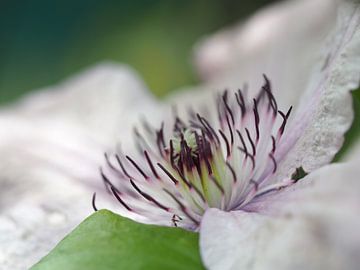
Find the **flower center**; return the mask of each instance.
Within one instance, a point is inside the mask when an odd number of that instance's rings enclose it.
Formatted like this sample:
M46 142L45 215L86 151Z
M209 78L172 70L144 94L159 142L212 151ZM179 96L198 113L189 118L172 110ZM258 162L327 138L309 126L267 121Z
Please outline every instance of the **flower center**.
M174 154L175 154L177 159L179 159L183 147L187 147L192 157L196 157L198 155L196 155L198 151L198 144L197 146L195 131L191 131L190 129L186 129L185 131L172 139L173 145Z
M159 130L152 129L148 124L144 123L144 130L148 133L146 137L136 130L136 140L141 156L136 160L120 152L112 156L105 155L107 166L101 169L101 175L107 189L119 202L132 217L147 222L165 225L180 226L195 229L199 224L202 216L207 209L213 207L227 211L243 209L255 200L260 197L293 184L297 180L283 179L279 182L276 178L277 164L280 159L276 152L277 146L281 142L287 121L291 111L291 106L286 114L279 110L271 89L270 81L264 76L265 82L256 98L251 101L247 100L246 95L240 90L235 93L234 98L229 99L227 90L217 101L217 121L209 120L198 114L190 113L187 123L175 115L172 134L167 137L164 123Z

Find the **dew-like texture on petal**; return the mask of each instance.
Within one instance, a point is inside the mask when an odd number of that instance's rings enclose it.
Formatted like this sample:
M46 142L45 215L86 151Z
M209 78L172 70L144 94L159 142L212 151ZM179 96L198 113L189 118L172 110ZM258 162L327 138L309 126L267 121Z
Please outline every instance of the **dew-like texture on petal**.
M114 147L116 142L123 141L125 148L130 146L132 126L139 119L141 114L151 113L156 120L155 107L156 102L133 71L122 65L106 63L94 67L56 86L37 91L15 104L0 111L0 123L2 127L0 131L1 172L0 187L0 265L6 269L25 269L34 263L53 247L55 243L92 211L91 204L92 192L102 185L99 179L98 166L102 161L104 152Z
M360 171L356 163L329 165L320 169L303 179L310 184L294 197L281 205L277 205L277 212L267 216L256 213L242 211L226 213L216 209L209 210L205 215L202 222L200 232L200 243L202 258L208 269L247 269L251 270L274 269L280 270L297 269L357 269L360 262L358 255L360 251L360 237L358 230L360 223L360 184L358 177Z
M56 244L88 215L92 212L90 201L91 201L91 190L86 190L74 180L69 178L58 172L44 169L38 168L33 168L26 173L22 171L15 176L13 172L12 177L4 179L9 182L5 187L2 181L1 186L0 223L0 259L1 269L27 269L53 248ZM9 186L15 191L13 193Z

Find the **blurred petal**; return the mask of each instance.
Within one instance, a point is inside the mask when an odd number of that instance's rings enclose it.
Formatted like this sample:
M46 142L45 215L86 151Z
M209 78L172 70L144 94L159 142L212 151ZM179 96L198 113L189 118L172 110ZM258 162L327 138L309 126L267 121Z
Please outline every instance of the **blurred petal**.
M198 68L200 75L210 83L221 87L240 88L246 82L250 86L249 90L256 93L260 88L262 83L261 76L264 72L270 78L274 86L274 90L281 107L286 107L296 104L304 89L312 72L313 65L319 61L317 57L324 38L333 25L336 12L336 0L294 0L280 2L258 12L245 23L220 32L200 42L196 48L195 55L195 63Z
M330 162L343 144L343 136L350 126L353 119L352 100L349 91L357 88L360 81L360 19L359 4L353 1L321 0L294 0L277 4L257 14L244 25L220 32L202 43L198 48L197 62L201 72L206 73L207 82L195 92L180 93L168 99L181 105L186 103L209 106L214 92L206 93L204 89L218 90L228 86L233 90L242 87L244 82L249 82L250 97L257 93L262 82L261 74L265 73L270 78L280 109L294 104L294 110L288 122L283 139L277 150L278 171L274 181L291 176L295 169L301 166L308 172Z
M44 166L55 166L59 169L67 169L66 173L71 173L76 177L94 177L94 171L98 170L98 165L103 158L103 152L113 148L120 140L124 145L124 149L132 143L132 127L139 119L141 115L151 113L153 119L157 119L156 115L159 105L146 89L144 85L134 72L124 66L112 64L101 64L57 86L36 92L15 105L0 111L0 123L2 127L0 134L0 147L9 160L13 156L23 161L25 166L29 161L40 163ZM82 168L74 165L83 164Z
M0 134L1 168L0 189L0 264L7 269L26 269L42 256L73 227L92 211L91 202L92 193L100 183L98 167L102 163L104 150L112 149L119 140L124 143L124 149L130 145L132 127L142 114L151 114L155 122L161 107L150 94L134 72L124 66L113 64L101 64L57 86L35 92L16 104L0 111L0 123L2 127Z
M112 144L119 137L128 138L133 124L137 121L140 115L149 113L155 107L159 105L135 72L126 66L120 65L113 63L104 63L91 68L72 78L67 80L56 86L39 90L25 99L6 110L1 110L1 119L8 120L8 117L14 117L9 120L40 121L48 121L52 124L65 122L72 127L81 128L88 132L88 136L100 143L107 145Z
M303 179L308 184L290 200L284 201L276 207L272 214L265 216L257 213L237 211L228 213L213 209L206 213L201 224L200 237L200 242L202 257L206 266L210 269L278 269L359 269L360 235L358 231L360 224L360 183L357 177L360 171L356 163L348 164L341 164L331 165L322 168Z

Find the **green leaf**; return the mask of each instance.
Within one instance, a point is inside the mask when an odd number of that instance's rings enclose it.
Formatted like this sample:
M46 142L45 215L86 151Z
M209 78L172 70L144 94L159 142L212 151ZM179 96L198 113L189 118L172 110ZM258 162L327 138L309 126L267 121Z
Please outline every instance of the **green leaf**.
M305 176L309 174L306 172L305 171L303 168L304 167L299 167L297 168L296 168L295 172L292 174L291 179L296 181L296 182L301 179L305 177Z
M342 159L351 148L360 138L360 88L352 92L353 102L354 115L354 119L351 127L345 135L345 139L344 144L341 149L335 157L333 162L337 162L342 160Z
M84 221L72 232L67 236L46 256L38 263L31 268L31 270L86 270L111 270L124 269L128 270L137 269L204 269L201 262L198 245L198 234L184 230L180 228L163 227L151 225L141 224L115 214L107 210L100 210L89 217Z

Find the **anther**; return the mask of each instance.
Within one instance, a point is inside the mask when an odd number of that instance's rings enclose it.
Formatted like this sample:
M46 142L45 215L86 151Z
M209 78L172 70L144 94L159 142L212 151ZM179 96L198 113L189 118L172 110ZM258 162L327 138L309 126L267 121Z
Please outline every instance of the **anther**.
M98 211L98 210L95 203L96 197L96 192L94 192L92 198L92 206L95 212Z
M149 178L144 172L133 159L128 156L125 157L130 161L130 162L140 173L147 181Z

